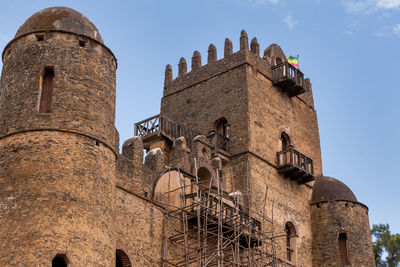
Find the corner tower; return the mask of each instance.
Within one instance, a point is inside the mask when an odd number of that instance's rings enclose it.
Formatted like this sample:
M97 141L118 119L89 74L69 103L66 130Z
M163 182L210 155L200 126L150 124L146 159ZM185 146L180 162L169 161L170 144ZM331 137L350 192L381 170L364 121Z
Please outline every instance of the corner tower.
M115 57L105 45L96 27L85 16L74 10L63 7L53 7L37 12L24 23L2 53L3 66L0 87L0 179L1 203L5 203L0 214L0 224L11 226L0 231L0 266L48 266L56 256L79 266L110 266L114 264L115 248L112 219L114 214L113 200L115 188L115 163L118 152L118 134L115 128L115 75L117 66Z
M313 262L313 266L375 266L368 214L368 208L363 204L359 202L349 187L335 178L322 176L315 180L311 202L312 227L313 237L312 242Z

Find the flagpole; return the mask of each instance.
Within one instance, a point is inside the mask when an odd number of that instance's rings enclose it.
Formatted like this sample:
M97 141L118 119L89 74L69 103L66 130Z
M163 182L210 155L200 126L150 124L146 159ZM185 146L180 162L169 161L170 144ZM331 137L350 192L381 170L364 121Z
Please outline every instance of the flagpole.
M298 69L300 68L299 65L300 67L299 60L299 55L297 53L298 65Z

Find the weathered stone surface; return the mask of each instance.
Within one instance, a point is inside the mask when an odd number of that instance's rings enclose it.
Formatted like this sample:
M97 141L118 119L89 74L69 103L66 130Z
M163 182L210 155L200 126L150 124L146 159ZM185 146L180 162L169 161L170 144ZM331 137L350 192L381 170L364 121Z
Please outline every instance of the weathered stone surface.
M339 266L339 245L338 238L340 233L347 233L347 243L350 266L375 266L374 257L370 232L368 214L368 209L363 205L357 202L341 201L325 202L311 205L312 223L312 229L313 237L312 242L313 266Z
M107 147L91 138L66 132L52 131L35 131L17 134L0 139L0 223L1 227L0 236L0 266L49 266L53 257L58 253L66 253L72 262L80 266L113 266L115 254L114 219L114 201L116 189L115 170L115 154Z
M51 7L39 11L33 15L20 27L15 36L16 39L21 36L29 33L45 31L60 31L69 32L89 37L101 43L103 43L102 37L100 35L95 25L86 17L80 13L70 8L64 7Z
M208 64L201 66L201 53L195 52L192 59L192 69L188 74L185 58L180 59L178 77L173 80L171 65L166 65L164 91L161 105L161 114L201 135L189 141L182 137L172 140L159 133L145 144L137 137L126 140L122 148L122 154L118 154L119 140L115 125L115 82L116 60L110 50L104 46L95 26L80 13L64 8L51 8L35 14L20 29L15 38L4 50L0 87L0 266L49 266L55 255L66 254L72 266L115 266L116 251L123 251L132 266L161 266L162 253L171 258L184 257L185 249L175 244L167 250L163 245L163 237L183 228L181 216L175 216L179 221L165 221L165 209L172 208L156 201L171 198L174 206L185 205L184 197L198 189L221 193L227 202L240 201L240 209L261 222L264 234L274 233L277 259L289 266L338 266L337 234L344 231L348 234L351 266L373 266L372 251L367 208L358 202L335 198L310 203L313 183L302 185L278 172L276 153L282 150L281 136L283 132L290 138L289 144L314 161L314 176L322 175L322 167L318 127L310 80L305 79L305 93L291 98L272 82L271 67L287 59L280 47L274 44L265 49L264 58L259 58L259 46L256 39L252 39L249 52L247 32L241 31L240 50L233 54L231 40L225 39L224 59L217 60L215 45L210 45L208 52ZM39 113L44 68L54 68L52 105L49 113ZM289 222L294 226L296 260L287 261L285 224ZM229 145L226 151L216 147L206 136L210 131L226 135ZM217 247L216 237L209 237L208 244ZM225 120L229 123L219 129L216 122ZM143 163L143 147L148 151ZM241 256L247 258L248 249ZM262 220L261 214L266 214L266 220ZM175 190L170 194L171 185ZM196 179L203 184L195 184Z

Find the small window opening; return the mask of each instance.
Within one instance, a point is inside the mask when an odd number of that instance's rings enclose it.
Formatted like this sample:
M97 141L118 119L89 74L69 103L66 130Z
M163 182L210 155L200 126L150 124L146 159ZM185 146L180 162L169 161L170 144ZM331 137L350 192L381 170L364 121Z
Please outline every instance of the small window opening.
M65 267L69 266L67 264L66 256L62 254L58 254L60 255L56 255L52 261L52 267Z
M287 261L294 263L296 263L296 234L295 229L292 223L288 222L285 226L286 236L286 257Z
M45 67L43 76L41 80L41 93L39 111L41 113L49 113L50 111L52 100L53 89L53 85L54 71L52 67Z
M281 140L281 145L282 151L283 151L290 147L291 145L291 143L290 138L288 134L284 132L283 131L280 138Z
M96 146L99 146L99 141L97 141L95 142Z
M340 267L350 266L349 265L348 253L347 238L347 234L345 233L340 233L339 236L339 244L340 262Z
M85 47L86 43L87 42L83 40L79 40L79 46L84 47Z
M216 131L220 134L224 136L224 137L228 137L228 129L229 125L227 120L225 118L221 118L216 121L214 126Z
M39 42L44 40L44 35L40 34L39 34L35 35L35 36L37 40L38 42L39 40Z
M276 65L279 65L283 63L282 59L280 57L276 57L275 62L276 60Z
M116 252L116 267L131 267L131 264L129 258L125 252L123 250L117 249Z
M199 189L203 191L208 191L210 187L211 179L211 174L206 168L202 167L198 170L197 174L199 183Z

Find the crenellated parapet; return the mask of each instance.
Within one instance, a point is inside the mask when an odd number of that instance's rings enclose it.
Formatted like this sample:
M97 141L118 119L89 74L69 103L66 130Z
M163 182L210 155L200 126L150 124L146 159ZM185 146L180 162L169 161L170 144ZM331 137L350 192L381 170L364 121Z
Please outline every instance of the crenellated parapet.
M217 50L214 44L209 45L207 53L207 63L202 66L200 51L194 51L191 61L191 71L187 69L186 59L181 57L178 66L178 76L174 78L173 75L171 65L167 65L165 72L164 97L209 79L230 70L245 64L249 65L254 69L275 83L275 79L280 79L277 85L285 91L286 81L291 86L291 81L295 82L296 89L293 93L292 87L288 89L290 97L301 94L309 88L304 85L303 74L288 63L285 55L279 45L273 44L267 47L264 52L263 57L260 57L260 45L255 37L251 40L249 48L249 39L246 31L242 30L240 35L239 46L239 50L234 53L231 39L226 38L224 45L224 57L220 59L217 58ZM283 73L277 77L273 75L271 67L283 64L283 67L276 70L275 73ZM306 97L302 100L313 98L312 97ZM309 105L314 106L311 102ZM307 85L311 84L308 81ZM292 72L295 73L291 76ZM283 84L281 81L283 78Z

